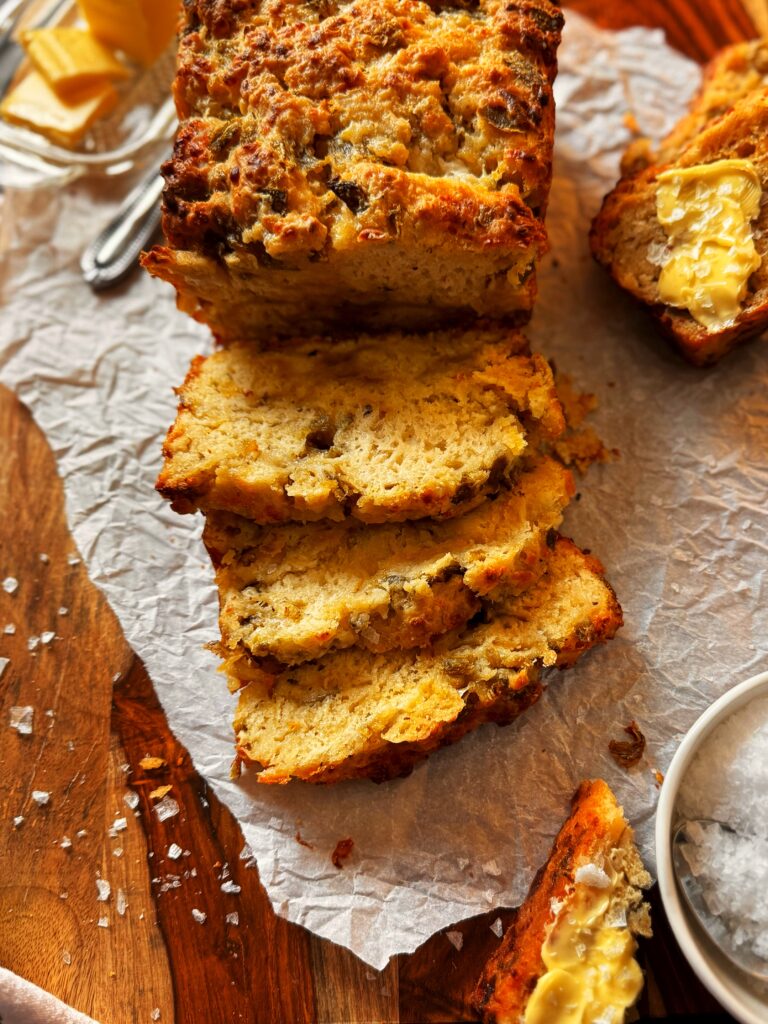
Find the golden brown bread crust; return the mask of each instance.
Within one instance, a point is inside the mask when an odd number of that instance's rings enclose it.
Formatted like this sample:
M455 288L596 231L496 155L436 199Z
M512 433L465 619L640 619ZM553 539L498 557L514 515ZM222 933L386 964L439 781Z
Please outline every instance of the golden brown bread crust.
M416 0L254 0L187 3L174 92L181 122L172 159L165 167L164 228L168 244L145 255L146 269L178 287L180 305L224 338L262 337L304 329L434 325L475 315L518 316L529 311L534 291L533 262L547 248L543 222L549 190L554 123L552 87L563 15L551 0L475 0L465 3ZM298 287L309 289L310 300L296 300Z
M485 1024L506 1024L523 1019L525 1008L539 978L546 971L540 952L554 917L553 905L566 902L573 885L575 871L581 865L595 862L616 848L622 852L623 866L627 874L625 891L621 895L626 904L630 929L640 934L650 934L647 909L640 900L640 887L650 886L650 878L644 870L634 847L632 832L612 792L604 781L599 779L582 783L573 798L571 812L555 839L549 858L534 878L527 897L497 951L486 964L475 992L472 1005Z

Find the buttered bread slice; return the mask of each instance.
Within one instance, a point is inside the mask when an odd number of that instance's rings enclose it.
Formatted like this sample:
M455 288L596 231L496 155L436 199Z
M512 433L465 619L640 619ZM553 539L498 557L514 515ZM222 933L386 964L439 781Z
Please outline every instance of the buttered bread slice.
M535 878L530 891L499 948L486 965L474 995L474 1008L486 1024L623 1024L627 1009L634 1004L643 987L642 973L634 957L637 946L634 935L651 935L649 912L642 890L652 884L634 844L633 832L608 785L601 780L584 781L573 798L571 814L559 832L547 862Z
M741 98L723 115L706 121L706 104L682 122L679 131L662 144L659 154L625 162L624 176L605 199L591 229L592 253L622 287L648 307L661 331L675 342L689 362L707 366L725 355L736 343L762 332L768 325L768 209L765 199L768 183L768 89L761 88ZM701 130L690 137L689 132L704 118ZM715 86L709 83L710 97L714 103Z
M370 523L461 515L510 482L532 440L557 437L565 427L550 368L542 357L530 355L523 335L500 326L477 330L444 332L418 336L395 334L339 340L301 340L259 350L250 343L235 344L208 357L196 359L181 390L179 412L164 445L165 462L156 485L178 511L224 509L261 523L354 517Z
M371 525L354 520L263 527L228 513L208 513L203 539L214 562L220 598L221 651L230 675L247 681L264 658L291 665L316 658L331 650L357 645L378 653L395 648L424 647L436 635L461 627L479 610L482 598L511 597L533 582L543 567L549 531L558 527L574 489L571 473L546 456L522 473L512 488L460 518Z
M354 647L273 675L263 673L241 692L234 725L239 760L255 765L260 783L283 783L295 778L321 783L365 776L378 781L407 774L415 763L484 722L507 724L538 699L542 691L539 676L543 666L570 666L582 652L612 637L622 622L621 609L597 562L568 540L557 538L542 577L521 596L493 607L490 617L476 620L462 631L444 636L428 651L394 651L377 655Z

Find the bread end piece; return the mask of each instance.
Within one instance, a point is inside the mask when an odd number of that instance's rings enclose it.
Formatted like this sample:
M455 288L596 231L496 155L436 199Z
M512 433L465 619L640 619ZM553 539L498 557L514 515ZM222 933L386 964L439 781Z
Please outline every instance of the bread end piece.
M536 875L527 897L498 950L486 964L473 997L473 1006L485 1024L510 1024L524 1021L527 1006L539 980L547 971L542 955L542 948L563 906L568 906L577 888L575 877L579 869L591 864L600 870L609 863L617 876L611 894L610 912L618 918L625 917L626 926L633 935L651 936L649 908L643 899L643 890L651 885L651 879L643 866L634 843L633 832L608 785L602 779L583 781L573 798L571 812L556 838L548 860Z
M747 159L755 166L764 194L768 188L768 91L741 49L741 55L719 56L705 76L705 92L655 153L647 145L639 158L636 143L623 162L623 175L613 190L607 194L590 230L590 245L594 257L623 289L646 306L660 332L674 343L689 362L702 367L716 363L742 341L755 336L768 328L768 208L764 205L752 225L753 237L763 264L751 275L740 313L718 329L707 329L684 310L660 302L658 283L668 238L656 214L657 176L665 170L708 164L724 159ZM739 79L733 64L744 65ZM737 88L733 77L737 77L742 88ZM729 98L734 105L726 109ZM754 53L763 55L762 47ZM751 83L751 92L744 83Z

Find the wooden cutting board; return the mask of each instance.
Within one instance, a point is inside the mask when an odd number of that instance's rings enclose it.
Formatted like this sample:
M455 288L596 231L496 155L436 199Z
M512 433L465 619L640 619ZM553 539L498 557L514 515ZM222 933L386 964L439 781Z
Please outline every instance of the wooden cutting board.
M126 644L114 616L73 555L53 455L27 412L10 393L0 388L0 437L5 439L0 469L0 507L5 513L0 539L0 578L11 572L21 583L14 596L0 591L0 655L11 659L0 681L0 963L105 1024L146 1024L154 1019L182 1024L354 1024L422 1024L469 1020L468 998L482 963L498 942L488 926L499 916L508 925L513 912L494 912L453 926L465 936L460 952L440 933L410 956L397 957L383 972L374 972L352 954L276 917L254 871L237 859L243 843L238 826L191 767L189 756L172 736L143 666ZM766 0L576 0L570 5L610 29L639 24L664 28L672 45L701 61L722 45L768 31ZM648 981L639 1009L642 1016L658 1018L722 1013L683 961L655 897L655 937L641 949ZM150 812L150 790L167 784L182 813L163 824ZM33 736L21 737L6 728L10 706L28 704L38 709ZM110 879L113 889L106 928L97 926L96 873ZM54 628L56 641L29 652L26 638ZM49 807L31 810L31 790L51 790ZM223 864L241 890L237 896L220 892ZM141 796L137 815L123 803L127 784ZM148 754L164 759L159 771L144 770L139 763ZM179 887L166 889L153 879L186 874ZM165 859L172 842L191 852L177 861ZM123 917L114 909L118 887L125 893L128 909ZM193 907L208 915L204 926L193 923ZM110 837L108 830L122 816L127 826ZM239 913L239 927L224 922L230 912ZM1 635L5 623L16 623L15 635ZM17 814L26 818L17 829L11 823Z

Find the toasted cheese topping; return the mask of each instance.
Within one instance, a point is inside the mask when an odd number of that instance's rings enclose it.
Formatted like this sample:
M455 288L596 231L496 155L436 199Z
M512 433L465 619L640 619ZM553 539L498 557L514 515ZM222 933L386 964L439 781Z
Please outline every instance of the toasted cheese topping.
M661 271L658 285L660 298L665 304L688 309L696 321L710 330L721 329L739 314L746 292L749 277L760 265L761 259L756 250L750 224L759 214L761 194L760 180L753 163L739 159L723 159L709 164L669 170L659 175L656 202L657 215L668 236L671 254Z
M604 878L595 873L594 880L597 884L576 884L573 895L559 907L542 949L542 959L547 969L539 979L527 1005L524 1020L528 1024L622 1024L626 1009L634 1004L642 988L642 973L634 957L636 943L628 927L613 910L613 897L622 876L607 864Z

